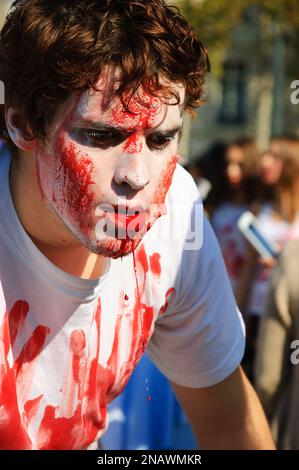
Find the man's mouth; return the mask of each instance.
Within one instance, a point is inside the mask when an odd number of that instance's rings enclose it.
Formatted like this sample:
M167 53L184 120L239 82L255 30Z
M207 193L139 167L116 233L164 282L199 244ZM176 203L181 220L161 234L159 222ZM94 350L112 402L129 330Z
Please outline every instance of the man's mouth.
M110 205L101 205L101 211L104 215L105 220L109 226L111 226L115 229L116 233L115 234L117 238L129 238L133 239L136 235L142 229L146 222L147 216L147 212L145 208L141 206L130 206ZM108 231L107 233L111 232L111 227L108 227Z
M125 226L129 226L132 222L137 221L137 219L140 219L140 217L139 213L137 213L133 215L125 214L120 212L116 212L115 215L115 220L117 225Z

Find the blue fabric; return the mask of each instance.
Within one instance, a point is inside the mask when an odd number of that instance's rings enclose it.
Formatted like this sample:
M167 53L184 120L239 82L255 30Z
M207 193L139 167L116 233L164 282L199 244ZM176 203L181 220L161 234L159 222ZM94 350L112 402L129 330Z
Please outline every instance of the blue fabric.
M177 401L168 381L145 355L141 360L134 371L124 392L109 405L110 426L101 441L102 448L111 450L152 449L193 449L197 447L189 424Z

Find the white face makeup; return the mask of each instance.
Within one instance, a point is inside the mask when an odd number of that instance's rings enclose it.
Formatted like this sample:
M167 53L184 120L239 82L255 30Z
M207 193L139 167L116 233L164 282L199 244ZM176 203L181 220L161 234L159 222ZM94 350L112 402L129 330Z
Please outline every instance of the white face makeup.
M113 95L115 79L111 70L100 80L97 87L99 91L87 91L79 96L75 95L60 108L56 115L48 136L47 144L39 144L37 148L36 161L41 192L47 203L78 240L91 251L101 255L117 258L131 252L138 244L142 237L162 213L167 192L170 186L178 157L178 139L182 124L181 105L164 103L140 89L130 102L129 107L130 113L125 109L120 99ZM184 102L184 87L173 86L174 91L180 95L180 103Z

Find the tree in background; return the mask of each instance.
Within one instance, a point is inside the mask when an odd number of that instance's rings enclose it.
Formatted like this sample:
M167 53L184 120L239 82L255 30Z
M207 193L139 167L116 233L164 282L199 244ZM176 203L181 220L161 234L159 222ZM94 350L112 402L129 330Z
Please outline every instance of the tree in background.
M258 100L260 110L257 117L257 137L262 147L266 147L271 134L279 134L285 132L288 128L286 106L288 106L290 82L299 78L299 66L297 58L299 45L299 5L298 0L237 0L233 2L229 0L176 0L175 4L180 7L209 51L212 65L213 76L220 78L224 72L223 66L228 48L233 44L231 40L235 30L247 24L249 19L256 28L259 40L252 47L257 60L256 75L260 79ZM235 41L233 47L239 48L239 44ZM244 61L253 59L244 55Z

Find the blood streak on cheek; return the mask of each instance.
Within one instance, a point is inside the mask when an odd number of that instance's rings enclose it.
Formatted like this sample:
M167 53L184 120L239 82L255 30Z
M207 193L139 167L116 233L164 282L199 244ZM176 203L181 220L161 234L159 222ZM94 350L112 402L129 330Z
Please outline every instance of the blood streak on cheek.
M93 204L93 200L94 196L91 190L91 185L93 185L92 176L94 168L92 161L77 148L75 144L71 142L67 145L64 138L60 137L58 145L57 152L61 157L57 165L55 179L56 187L58 187L58 193L60 196L60 200L56 200L57 191L53 189L52 199L54 203L59 206L62 213L64 213L65 209L69 211L72 217L79 221L81 227L86 226L86 216L90 215L89 224L91 221L91 211Z
M168 163L166 167L166 168L162 174L159 182L158 187L159 188L154 197L153 204L160 205L160 204L164 204L166 196L172 182L173 177L177 162L179 158L179 156L178 155L174 155Z

